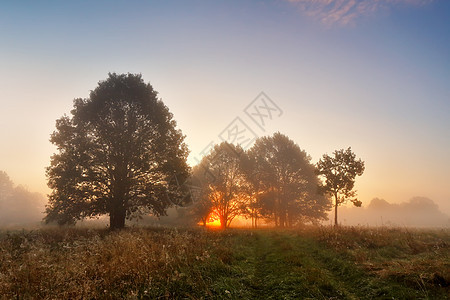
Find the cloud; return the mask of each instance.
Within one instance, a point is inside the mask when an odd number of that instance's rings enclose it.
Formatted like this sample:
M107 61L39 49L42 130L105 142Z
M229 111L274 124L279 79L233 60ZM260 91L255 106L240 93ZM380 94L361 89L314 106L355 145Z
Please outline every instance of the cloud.
M370 16L380 11L387 11L396 6L422 6L428 4L435 0L286 0L298 7L306 15L318 20L327 26L336 25L354 25L359 18Z

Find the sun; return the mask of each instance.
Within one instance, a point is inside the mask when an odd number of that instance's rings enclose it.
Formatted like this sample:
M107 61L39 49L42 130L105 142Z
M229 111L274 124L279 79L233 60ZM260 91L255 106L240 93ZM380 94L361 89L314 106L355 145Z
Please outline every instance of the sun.
M216 219L217 220L209 220L206 224L207 227L210 227L217 228L221 226L220 220Z

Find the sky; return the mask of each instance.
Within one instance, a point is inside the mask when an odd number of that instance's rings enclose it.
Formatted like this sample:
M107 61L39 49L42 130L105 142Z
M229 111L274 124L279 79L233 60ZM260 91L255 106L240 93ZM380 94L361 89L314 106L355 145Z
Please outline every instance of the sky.
M109 72L126 73L141 73L146 82L150 82L173 114L191 152L188 162L193 166L210 144L229 139L229 129L245 130L242 141L249 147L253 138L279 132L286 134L311 156L313 164L324 154L349 147L366 163L365 174L357 179L356 189L364 206L377 197L397 204L417 196L431 198L444 212L450 215L450 0L312 0L170 1L8 1L0 7L0 168L16 183L27 187L30 191L48 194L45 171L55 150L49 141L56 119L71 112L73 98L85 98Z

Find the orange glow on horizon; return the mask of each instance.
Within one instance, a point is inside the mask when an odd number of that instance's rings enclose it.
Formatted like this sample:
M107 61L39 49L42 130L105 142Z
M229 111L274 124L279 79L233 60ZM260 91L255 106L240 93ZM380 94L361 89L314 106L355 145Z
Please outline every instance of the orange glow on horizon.
M206 224L207 227L212 227L216 228L221 227L220 220L216 219L217 220L209 220Z
M246 228L251 227L251 219L246 218L243 216L239 215L234 218L230 225L230 227L239 228ZM211 228L220 228L221 226L220 220L214 216L214 213L211 213L206 223L206 227ZM198 225L203 226L203 225L202 221L198 222Z
M213 210L209 215L206 225L208 227L212 227L217 228L221 227L220 219L216 216L218 216L218 212L217 214L216 210Z

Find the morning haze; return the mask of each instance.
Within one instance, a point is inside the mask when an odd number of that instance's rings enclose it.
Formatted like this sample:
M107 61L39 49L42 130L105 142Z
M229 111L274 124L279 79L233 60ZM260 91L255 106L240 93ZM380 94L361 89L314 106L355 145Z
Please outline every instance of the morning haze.
M450 154L450 2L445 0L380 0L154 1L16 1L3 4L0 15L0 295L6 299L436 299L448 299L450 294Z
M360 201L367 206L374 197L380 197L391 203L402 203L413 197L422 196L432 199L444 213L450 214L450 196L447 169L450 163L447 151L450 145L448 116L450 91L446 80L449 76L448 4L444 1L400 1L396 4L364 1L348 10L337 2L327 6L321 1L280 1L263 3L250 1L239 5L200 2L184 3L137 3L130 5L118 2L102 3L5 5L1 13L3 38L0 99L3 103L0 117L2 129L1 167L14 182L43 195L49 194L44 171L55 148L48 141L56 119L70 110L73 98L86 97L95 84L111 71L140 73L149 80L172 111L186 138L190 151L189 164L195 165L210 142L219 142L218 134L237 116L245 116L243 109L263 90L285 113L261 130L249 119L244 119L260 137L278 131L287 135L309 153L315 163L325 153L350 146L366 161L366 172L356 183Z

